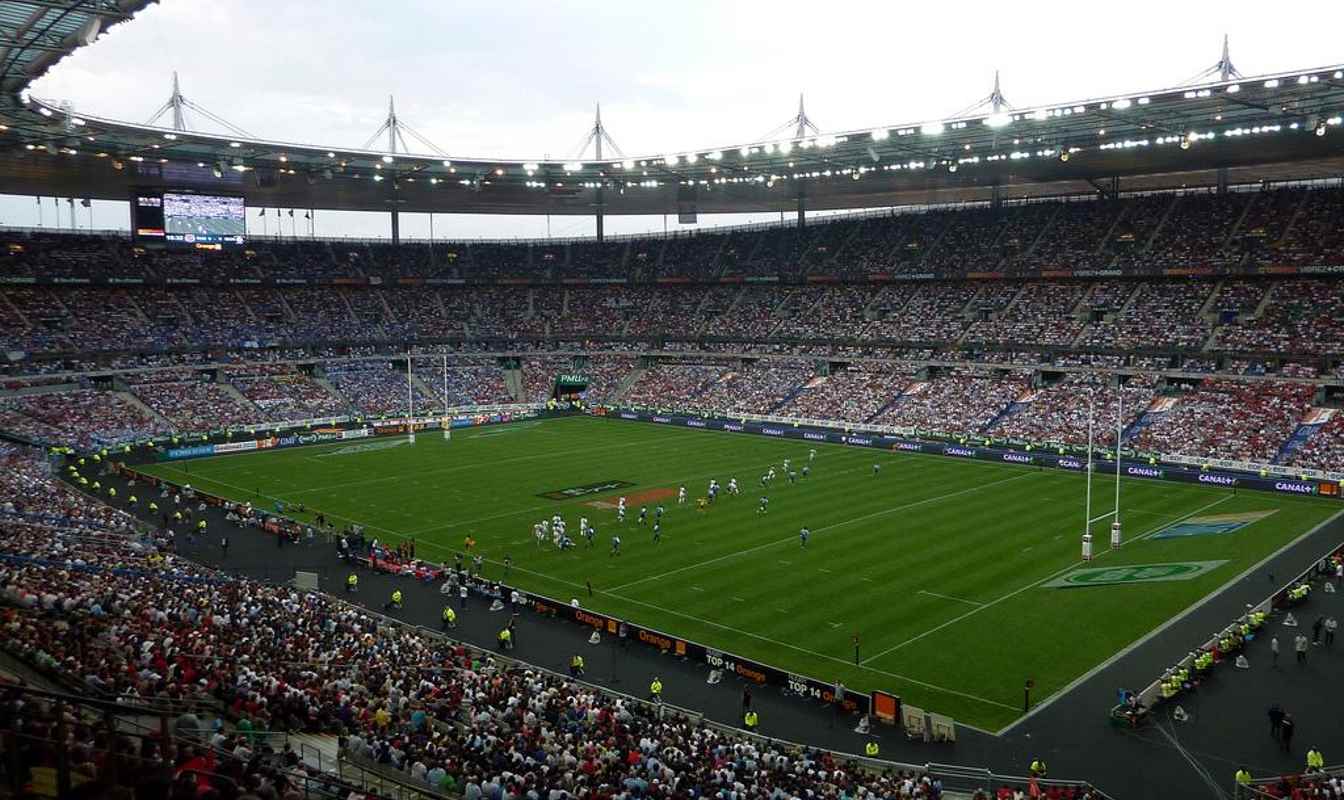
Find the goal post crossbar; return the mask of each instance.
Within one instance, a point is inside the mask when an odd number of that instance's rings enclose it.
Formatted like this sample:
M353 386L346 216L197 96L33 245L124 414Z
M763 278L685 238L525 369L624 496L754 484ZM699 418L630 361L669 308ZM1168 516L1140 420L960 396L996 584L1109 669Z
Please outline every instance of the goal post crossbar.
M1093 524L1117 515L1118 509L1117 509L1088 520L1089 527Z

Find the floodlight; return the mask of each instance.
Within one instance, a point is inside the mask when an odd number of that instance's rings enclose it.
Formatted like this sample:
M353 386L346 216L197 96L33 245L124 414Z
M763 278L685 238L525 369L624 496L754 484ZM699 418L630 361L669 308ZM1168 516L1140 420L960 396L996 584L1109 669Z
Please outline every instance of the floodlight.
M1112 102L1111 107L1116 110L1122 110L1127 109L1132 106L1132 101L1126 98L1123 98Z
M870 132L871 138L875 141L881 141L885 140L889 137L890 133L889 129L876 129Z
M985 125L992 128L1001 128L1011 124L1011 115L999 112L991 115L984 120Z
M394 159L392 155L384 155L380 158L382 162L388 164L393 163Z
M939 135L944 132L945 127L942 122L931 122L921 125L920 132L925 135Z

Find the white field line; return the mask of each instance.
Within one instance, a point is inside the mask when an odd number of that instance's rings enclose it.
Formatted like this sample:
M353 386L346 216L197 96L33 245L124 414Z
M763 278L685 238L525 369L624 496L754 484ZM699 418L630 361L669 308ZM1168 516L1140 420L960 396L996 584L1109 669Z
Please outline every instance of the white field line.
M457 528L483 521L553 509L559 501L555 501L549 504L514 510L468 520L442 524L420 529L404 532L396 532L401 536L415 536L435 531ZM703 479L716 476L700 474L664 481L657 481L660 483L680 485L697 479ZM862 466L851 469L843 470L828 474L828 477L844 474L862 469ZM758 469L759 464L753 463L743 469ZM730 475L739 470L735 469L721 470Z
M563 451L555 452L541 453L483 462L478 462L422 471L409 476L416 479L425 476L442 474L465 470L473 470L518 462L552 458L572 458L573 453ZM295 496L390 481L405 480L408 476L401 473L377 478L370 478L289 492L290 496ZM585 454L645 445L645 442L628 442L585 450Z
M1078 561L1045 577L1014 590L965 613L914 636L863 660L864 665L870 662L896 651L1000 603L1078 567L1092 562ZM1233 498L1231 493L1178 518L1176 522L1191 517ZM1165 523L1132 540L1132 542L1140 541L1169 526ZM1114 550L1109 548L1098 553L1094 561Z
M983 603L963 598L932 592L925 590L920 590L918 594L921 594L946 600L958 602L975 606L981 606L985 604Z
M934 684L904 675L863 665L854 665L854 661L801 647L795 644L774 639L749 631L734 627L662 606L638 600L622 595L616 595L609 589L605 593L619 600L749 638L775 645L820 659L856 667L872 673L892 678L935 691L1014 711L1018 707L987 698ZM512 571L530 574L549 581L585 591L589 587L543 573L513 565ZM432 542L424 542L416 546L452 552L451 548ZM487 558L486 563L495 564L501 563ZM788 613L781 608L781 613Z
M1252 574L1288 550L1333 522L1344 514L1341 510L1282 546L1182 611L1071 682L1034 705L1030 711L996 733L1002 735L1025 721L1097 674L1194 612Z
M814 534L834 529L888 514L974 492L1000 484L1043 473L1027 472L996 481L898 506L859 516L813 530ZM796 540L796 534L786 537L661 573L609 588L607 592L612 593L703 567L729 559L745 555Z

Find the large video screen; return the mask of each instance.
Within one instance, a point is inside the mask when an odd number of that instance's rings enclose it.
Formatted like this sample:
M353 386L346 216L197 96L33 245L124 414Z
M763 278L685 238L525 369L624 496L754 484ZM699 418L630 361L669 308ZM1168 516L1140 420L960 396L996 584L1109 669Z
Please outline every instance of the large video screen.
M200 247L235 247L244 245L246 210L244 199L239 196L210 195L168 190L168 191L138 191L132 199L133 227L136 237L143 240L166 242L169 246Z

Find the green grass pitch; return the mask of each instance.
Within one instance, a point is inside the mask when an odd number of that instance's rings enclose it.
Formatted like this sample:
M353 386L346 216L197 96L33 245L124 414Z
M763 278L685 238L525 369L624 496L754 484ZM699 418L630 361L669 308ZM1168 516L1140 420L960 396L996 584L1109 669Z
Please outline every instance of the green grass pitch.
M1109 552L1109 521L1096 523L1097 566L1223 560L1227 563L1190 580L1060 589L1040 585L1078 565L1084 494L1083 476L1055 470L583 417L572 417L455 431L449 443L437 431L421 434L413 446L400 437L152 465L146 471L233 499L279 498L365 525L385 541L413 535L419 556L446 561L470 533L488 560L487 576L498 577L505 554L513 558L512 584L563 600L579 596L585 606L785 669L856 688L890 690L912 703L992 731L1020 716L1023 680L1036 680L1035 698L1043 699L1336 512L1340 505L1330 501L1135 479L1122 481L1125 547ZM669 497L660 545L636 521L638 502L619 526L615 511L589 504L683 484L692 500L682 507ZM554 513L562 513L577 539L578 518L586 515L599 531L597 545L564 552L536 547L531 526ZM1187 518L1260 511L1274 512L1231 533L1159 539L1151 535ZM811 476L791 486L781 477L769 488L769 513L757 514L760 474L790 458L796 471L816 448ZM740 497L723 496L705 513L694 508L711 477L726 485L734 475L743 489ZM543 494L606 481L628 481L625 489L560 501ZM1095 482L1094 516L1112 508L1113 480ZM620 533L621 556L609 556L609 538ZM812 529L810 544L803 549L797 533L804 524ZM861 636L860 666L855 667L851 635Z

